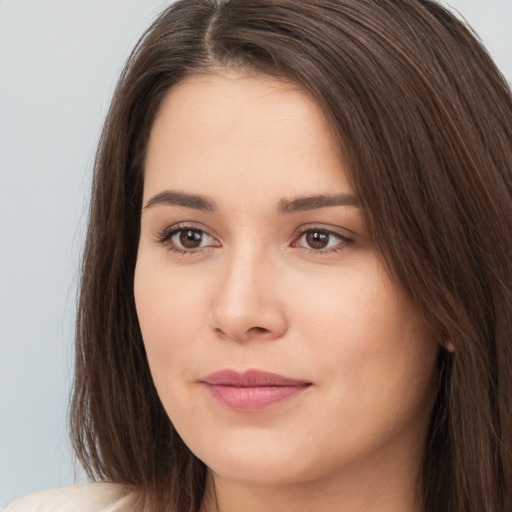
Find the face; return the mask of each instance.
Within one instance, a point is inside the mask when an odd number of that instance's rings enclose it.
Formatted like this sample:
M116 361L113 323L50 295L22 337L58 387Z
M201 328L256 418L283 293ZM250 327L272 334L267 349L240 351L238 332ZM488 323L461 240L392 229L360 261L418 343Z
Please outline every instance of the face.
M162 403L185 443L220 478L251 482L289 483L310 481L366 465L396 463L420 458L435 389L437 347L405 292L390 279L366 229L357 200L321 112L305 94L290 85L265 76L228 72L189 78L170 91L153 126L147 153L140 241L135 276L136 306L151 371Z

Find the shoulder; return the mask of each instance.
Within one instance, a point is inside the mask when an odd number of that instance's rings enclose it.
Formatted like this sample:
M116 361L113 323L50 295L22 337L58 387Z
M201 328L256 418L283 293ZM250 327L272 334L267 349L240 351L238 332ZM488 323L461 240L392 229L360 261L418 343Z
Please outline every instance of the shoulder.
M134 497L127 487L119 484L101 482L76 485L37 492L17 500L1 512L131 512Z

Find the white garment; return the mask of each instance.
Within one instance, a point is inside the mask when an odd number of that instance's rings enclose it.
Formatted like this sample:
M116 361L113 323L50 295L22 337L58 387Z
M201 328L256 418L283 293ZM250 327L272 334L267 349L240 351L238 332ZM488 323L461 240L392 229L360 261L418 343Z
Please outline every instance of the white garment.
M88 483L41 491L19 499L14 502L0 512L132 512L133 495L122 484L104 483Z

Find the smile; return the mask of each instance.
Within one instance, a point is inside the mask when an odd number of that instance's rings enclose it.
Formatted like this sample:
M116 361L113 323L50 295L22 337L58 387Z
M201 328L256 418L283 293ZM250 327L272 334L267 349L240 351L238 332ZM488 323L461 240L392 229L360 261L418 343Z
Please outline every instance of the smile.
M242 373L231 370L223 370L210 375L200 381L208 390L213 398L222 405L232 410L245 411L256 411L265 409L295 397L308 389L313 384L307 381L294 379L263 371L252 369Z

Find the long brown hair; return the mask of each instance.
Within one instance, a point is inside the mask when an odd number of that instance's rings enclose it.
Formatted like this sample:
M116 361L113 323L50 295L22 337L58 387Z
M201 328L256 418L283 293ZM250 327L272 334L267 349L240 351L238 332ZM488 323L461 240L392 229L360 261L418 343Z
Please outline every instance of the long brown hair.
M441 346L454 345L454 353L440 349L440 381L423 463L422 498L425 512L504 512L512 509L512 104L510 88L471 31L438 4L427 0L179 0L165 10L141 39L122 73L104 128L96 160L88 234L84 254L76 336L76 378L70 418L75 451L92 478L132 484L146 497L149 510L197 511L204 494L206 467L185 447L159 401L150 375L134 305L133 280L139 232L145 149L155 114L169 89L189 75L223 67L247 68L295 82L315 99L329 120L370 230L392 276L407 289Z

